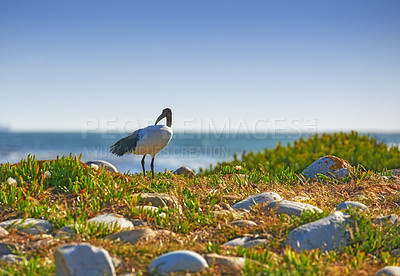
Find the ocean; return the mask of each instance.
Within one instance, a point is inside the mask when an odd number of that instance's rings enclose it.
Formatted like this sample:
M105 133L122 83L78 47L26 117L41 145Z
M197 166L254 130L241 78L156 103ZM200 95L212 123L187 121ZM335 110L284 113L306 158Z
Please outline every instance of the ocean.
M119 139L127 135L120 133L90 133L68 132L64 133L0 132L0 163L8 162L13 163L18 162L29 154L35 155L38 160L49 159L54 159L58 156L67 155L82 155L82 162L94 160L105 160L115 165L119 171L134 173L142 171L140 161L142 157L131 154L120 157L115 156L109 152L109 148ZM233 159L235 153L240 154L244 151L259 151L265 148L273 148L280 142L283 146L300 138L312 135L312 133L207 133L179 132L174 134L170 143L155 157L155 171L174 170L184 165L197 171L201 168L207 168L212 164ZM369 136L389 145L399 147L400 143L400 133L370 133ZM150 171L150 159L149 155L146 159L146 169Z

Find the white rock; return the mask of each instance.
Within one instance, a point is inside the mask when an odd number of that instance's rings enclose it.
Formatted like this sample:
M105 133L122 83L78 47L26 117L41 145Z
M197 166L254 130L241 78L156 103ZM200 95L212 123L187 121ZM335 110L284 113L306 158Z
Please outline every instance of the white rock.
M277 194L273 192L262 192L264 193L257 194L249 197L237 203L232 206L234 209L241 209L250 210L253 205L258 204L262 204L269 203L269 202L282 200L282 198Z
M268 241L267 240L263 238L249 237L240 237L229 241L223 244L225 246L229 246L233 247L240 246L244 248L248 248L253 247L259 245L268 243Z
M9 232L2 227L0 227L0 239L1 239L9 235Z
M342 159L335 156L334 156L329 155L322 157L312 163L312 164L302 171L302 173L305 177L312 178L318 177L317 176L317 174L321 174L333 177L335 176L336 171L340 170L344 168L351 168L350 164L345 160ZM338 172L338 175L342 175L344 173L342 172Z
M107 236L108 239L115 240L119 240L123 242L126 242L134 244L135 243L142 239L147 240L153 238L157 236L156 232L149 228L145 228L141 229L137 229L129 230L111 234Z
M224 256L216 254L217 253L209 253L204 256L204 257L207 262L209 266L217 265L220 266L224 266L230 268L232 268L238 272L238 271L242 270L245 265L245 258L241 257Z
M193 178L195 174L194 174L193 170L192 170L189 168L185 166L183 166L174 171L174 174L178 175L182 175L186 177Z
M0 256L0 264L1 262L10 263L14 263L22 260L21 258L15 255L11 254L6 254L8 255L4 255Z
M396 176L400 175L400 169L393 169L388 171L391 172L392 176Z
M344 226L346 222L350 217L350 216L339 211L337 211L332 214L324 218L301 226L291 231L288 236L286 242L286 246L290 246L294 251L309 250L318 248L321 250L338 250L347 245L347 241L345 237Z
M171 273L184 272L189 272L193 273L201 271L203 269L208 267L206 260L202 256L195 252L187 250L179 250L177 251L173 251L160 256L155 259L149 264L148 269L149 273L153 275L166 275Z
M112 214L105 214L97 216L88 220L87 222L90 223L96 223L101 224L101 223L107 226L115 225L121 229L129 229L134 227L133 223L129 220L120 215L111 213Z
M388 223L386 224L396 225L399 221L399 217L395 214L391 214L391 215L376 217L377 218L373 218L370 220L374 223L382 225Z
M145 205L149 205L157 207L161 207L180 208L180 206L176 197L165 193L141 193L140 196L139 203Z
M400 267L396 266L387 266L381 269L377 272L376 276L400 276Z
M365 205L359 202L353 201L346 201L341 203L336 206L336 210L340 210L349 209L347 208L352 207L354 209L358 208L367 211L369 211L368 207Z
M113 265L112 260L109 254L106 250L84 243L79 244L73 244L60 247L54 252L55 266L55 276L74 275L85 275L89 276L108 275L115 275L115 269Z
M7 228L9 227L18 229L19 231L30 234L35 234L33 235L47 233L51 232L53 226L49 221L41 219L29 218L25 220L21 219L17 219L7 220L0 223L0 227Z
M300 217L303 211L305 210L309 210L315 212L322 212L322 210L317 207L314 206L309 204L291 201L285 200L281 200L283 201L277 201L268 203L263 209L263 212L269 212L274 211L278 214L282 214L293 215Z
M107 171L112 172L118 172L117 168L112 164L106 161L100 160L95 160L93 161L89 161L85 163L90 167L92 167L92 165L94 165L93 168L95 168L96 170L96 165L98 170L99 167Z

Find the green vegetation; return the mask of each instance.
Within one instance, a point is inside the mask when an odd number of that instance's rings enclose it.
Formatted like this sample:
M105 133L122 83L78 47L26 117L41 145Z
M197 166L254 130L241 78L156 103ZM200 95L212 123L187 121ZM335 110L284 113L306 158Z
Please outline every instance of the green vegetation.
M240 159L236 154L233 161L220 163L204 171L206 174L226 172L226 166L233 168L236 165L240 165L244 168L250 171L256 169L265 171L272 174L278 174L289 168L298 174L314 161L319 158L326 155L332 155L337 156L348 161L352 166L361 165L368 170L381 171L386 168L389 169L400 168L400 149L395 147L388 148L386 144L380 143L366 135L360 135L355 131L350 133L342 133L326 134L320 135L316 134L306 139L302 138L292 144L288 143L286 147L279 144L273 149L265 149L264 151L255 153L251 152L242 154Z
M80 162L80 158L71 156L43 162L29 156L16 165L0 164L0 220L31 217L50 220L56 230L71 224L76 235L54 240L39 247L33 245L43 237L24 234L10 229L10 235L0 241L20 245L15 252L23 261L13 264L0 264L0 275L52 275L54 271L53 251L59 246L73 242L87 242L105 249L122 262L116 269L117 274L129 273L146 274L148 265L155 257L173 250L184 249L192 250L202 254L213 252L228 256L246 256L246 263L242 275L375 275L380 268L387 265L400 265L400 259L390 255L390 251L400 247L400 228L389 224L379 225L371 223L371 217L392 214L400 215L399 202L400 179L391 175L385 168L400 168L399 149L390 149L356 133L346 134L340 133L301 140L286 148L281 146L261 153L243 154L243 162L236 160L230 163L220 164L204 175L197 175L191 179L165 172L156 174L155 180L144 178L142 174L133 175L112 173L92 169ZM303 224L317 220L331 213L337 204L347 200L356 200L370 207L370 213L353 210L348 210L353 222L347 227L349 244L342 252L323 252L315 250L296 253L284 246L287 235L293 229ZM315 205L324 211L320 214L305 212L301 218L262 212L261 205L241 217L256 222L258 226L248 229L232 226L229 222L235 219L228 207L247 197L265 191L277 192L282 198ZM119 230L114 226L86 224L88 219L103 213L117 213L129 219L140 219L154 230L167 230L173 233L160 235L153 239L132 245L104 239L106 235ZM317 158L327 154L336 155L347 160L353 165L359 164L347 179L337 180L326 178L315 180L306 179L297 173ZM140 194L144 192L167 193L177 198L182 210L161 208L153 212L140 207ZM249 249L224 247L222 243L247 234L258 235L268 240L267 244ZM202 272L203 275L233 274L228 268L214 266Z

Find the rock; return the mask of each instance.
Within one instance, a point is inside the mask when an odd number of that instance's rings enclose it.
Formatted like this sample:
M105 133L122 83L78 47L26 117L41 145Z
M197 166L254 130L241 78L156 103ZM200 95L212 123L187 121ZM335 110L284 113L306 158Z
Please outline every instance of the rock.
M231 268L237 272L241 271L245 265L245 258L241 257L222 256L215 253L210 253L205 255L204 256L204 257L207 262L209 266L217 265L218 266Z
M312 164L302 171L301 175L302 174L306 177L311 179L317 177L317 174L321 174L333 177L335 176L336 171L346 168L351 168L351 166L347 161L342 159L335 156L328 155L323 157L322 157L312 163ZM345 174L342 172L338 172L338 176L339 175Z
M186 272L195 273L200 271L203 269L208 267L206 260L202 256L195 252L187 250L177 250L162 255L153 260L148 266L148 270L151 275L166 275L171 273Z
M396 214L392 214L390 215L373 218L370 220L374 223L381 225L387 223L391 225L395 225L399 222L399 218Z
M394 169L390 170L390 171L393 177L394 176L399 176L400 174L400 169Z
M193 178L195 175L194 171L189 168L185 166L183 166L174 171L174 174L178 175L182 175L186 177Z
M358 208L363 210L365 211L369 211L368 207L365 205L361 203L354 201L346 201L337 205L336 208L337 211L347 209L350 207L352 207L354 209Z
M175 208L179 209L180 206L179 206L177 198L173 196L163 193L141 193L140 196L139 202L140 204L149 205L157 207L166 207Z
M106 161L100 160L95 160L93 161L89 161L85 163L90 167L95 168L93 169L101 168L107 171L117 173L118 171L116 167L110 163Z
M111 214L105 214L97 216L88 220L87 222L90 223L94 223L101 224L101 223L107 226L114 226L114 225L120 228L121 229L129 229L134 227L133 223L122 216L117 214L109 213Z
M387 266L381 269L377 272L376 276L400 276L400 267L396 266Z
M62 227L59 231L56 231L55 237L60 238L67 238L77 236L77 234L76 233L72 231L72 225Z
M6 254L8 255L3 255L1 256L0 254L0 264L1 262L8 263L14 263L22 260L21 258L15 255L11 254Z
M291 201L285 200L281 200L283 201L277 201L268 203L263 209L263 212L269 213L268 212L274 211L278 214L283 214L298 216L299 218L304 210L309 210L315 212L322 212L322 210L317 207L314 206L309 204Z
M116 275L112 260L109 254L106 250L91 245L86 243L79 244L72 244L63 246L56 249L54 253L55 265L55 276L72 275L86 275L90 276L105 275Z
M393 249L390 253L390 254L392 257L396 257L396 256L400 255L400 248L395 248L397 249Z
M140 219L134 219L131 221L134 226L144 226L148 224Z
M11 251L16 249L15 245L8 243L0 243L0 256L5 255L12 253L13 252Z
M257 194L249 197L233 205L232 208L237 209L241 209L250 210L251 207L256 204L260 204L269 203L269 202L282 200L282 198L277 194L273 192L262 192L264 193Z
M350 216L339 211L336 211L328 216L319 220L303 225L291 231L288 236L285 244L290 247L295 251L318 249L330 251L331 250L339 250L348 244L345 236L344 225L350 217Z
M235 220L230 222L231 225L236 226L240 228L251 228L256 226L258 225L254 222L250 220Z
M4 227L0 227L0 239L4 238L9 235L8 231L3 228Z
M347 168L343 168L338 170L337 170L334 172L335 176L336 179L347 178L350 173L349 169Z
M259 245L265 244L268 242L267 240L263 238L253 237L238 237L240 238L236 238L223 244L225 246L229 246L233 247L240 246L244 248L248 248L253 247Z
M0 223L0 226L4 228L15 228L24 233L37 235L38 234L48 233L52 231L53 226L49 221L41 219L29 218L28 218L24 220L22 219L17 219L7 220Z
M218 210L212 211L214 217L219 218L223 217L227 217L235 219L239 219L241 216L241 214L237 212L233 211L228 211L230 210L221 209L223 210Z
M113 240L120 240L120 241L129 243L134 244L140 240L147 240L153 238L157 236L156 232L149 228L144 228L142 229L137 229L129 230L111 234L106 237L107 238Z

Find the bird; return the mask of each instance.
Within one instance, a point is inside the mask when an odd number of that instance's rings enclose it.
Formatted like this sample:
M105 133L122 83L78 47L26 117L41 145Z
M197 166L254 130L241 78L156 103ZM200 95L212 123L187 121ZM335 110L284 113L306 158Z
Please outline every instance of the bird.
M141 162L144 176L146 176L145 165L145 158L147 154L152 156L151 165L152 179L154 179L154 161L156 154L160 152L170 141L173 135L172 124L172 112L170 108L164 108L160 116L156 119L155 124L136 130L132 134L121 139L109 148L112 153L118 156L123 156L124 154L131 153L138 155L143 155ZM166 125L158 125L156 124L164 118L166 118Z

